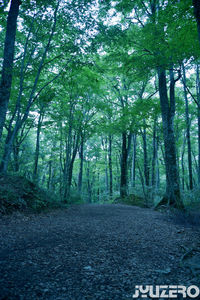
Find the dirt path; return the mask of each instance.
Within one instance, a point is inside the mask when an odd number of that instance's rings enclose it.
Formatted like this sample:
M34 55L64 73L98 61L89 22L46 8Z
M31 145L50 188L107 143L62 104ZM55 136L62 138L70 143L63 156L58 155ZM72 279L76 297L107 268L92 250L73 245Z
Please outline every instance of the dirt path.
M163 217L161 213L146 209L121 205L83 205L74 207L64 211L59 210L45 214L25 216L19 214L12 216L0 218L0 299L22 299L83 300L88 299L115 300L131 299L136 284L148 284L152 285L159 284L182 284L186 285L199 284L199 279L187 268L180 267L180 260L184 252L183 247L198 247L200 232L197 228L184 227L183 225L175 224Z

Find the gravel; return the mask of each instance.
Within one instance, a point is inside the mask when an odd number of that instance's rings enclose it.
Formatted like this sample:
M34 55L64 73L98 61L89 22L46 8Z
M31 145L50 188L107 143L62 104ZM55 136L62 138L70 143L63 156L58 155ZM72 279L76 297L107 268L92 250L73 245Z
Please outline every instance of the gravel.
M185 253L190 249L194 249L197 254L200 250L200 231L198 227L187 226L175 222L165 214L148 209L123 205L93 205L72 206L68 209L54 211L37 215L27 215L16 213L10 216L0 216L0 299L16 299L85 300L116 300L134 299L132 297L135 290L135 285L177 285L182 284L188 286L192 284L200 286L200 275L192 270L188 264L184 266Z

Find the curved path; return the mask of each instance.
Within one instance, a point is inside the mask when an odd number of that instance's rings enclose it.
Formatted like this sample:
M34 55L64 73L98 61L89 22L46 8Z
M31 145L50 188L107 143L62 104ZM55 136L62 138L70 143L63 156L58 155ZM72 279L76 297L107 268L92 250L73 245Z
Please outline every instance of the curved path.
M25 216L21 214L17 214L0 218L0 299L19 299L84 300L89 299L94 300L98 299L105 300L120 300L131 299L135 289L135 285L175 284L198 284L198 278L194 276L189 269L180 267L180 260L184 252L184 248L199 247L199 229L172 222L169 218L162 214L149 209L119 205L82 205L72 207L64 211L58 210L44 214Z

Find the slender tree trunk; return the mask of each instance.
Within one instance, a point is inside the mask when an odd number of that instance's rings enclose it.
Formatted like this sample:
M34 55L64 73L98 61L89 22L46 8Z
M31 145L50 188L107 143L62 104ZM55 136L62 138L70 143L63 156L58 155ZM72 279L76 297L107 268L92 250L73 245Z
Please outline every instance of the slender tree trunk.
M14 164L14 168L15 172L18 172L20 168L19 156L20 148L21 145L27 136L30 131L31 127L32 129L32 124L30 125L29 126L27 130L25 130L26 128L25 123L23 127L21 130L20 135L17 135L13 144L13 148L12 153L13 151ZM23 157L23 152L22 155ZM9 132L9 129L8 130Z
M4 150L2 160L0 166L0 173L6 173L8 168L8 166L10 159L11 154L13 150L14 139L16 134L16 131L12 131L9 127L8 131L4 147Z
M98 182L97 193L97 197L99 203L100 200L100 174L98 171L97 178Z
M87 171L86 170L87 178L87 186L88 198L88 202L91 203L92 201L92 192L90 180L90 163L88 160Z
M186 77L184 64L182 65L183 73L183 83L184 89L185 107L185 112L186 124L187 132L186 136L187 140L188 154L188 161L189 179L189 187L191 191L193 188L193 182L192 165L192 160L191 147L190 130L189 110L188 101L186 86Z
M110 198L112 198L113 192L113 180L112 165L112 137L113 136L109 135L109 145L108 158L109 174L109 192Z
M64 191L63 195L63 199L66 203L67 199L67 196L69 196L69 185L68 187L69 181L69 172L71 156L72 148L72 133L73 115L73 104L72 102L70 108L69 121L69 125L67 137L66 143L65 154L65 161L63 173Z
M180 169L181 157L181 151L178 146L177 148L176 146L176 154L177 168L179 183L179 187L181 186L180 183L180 171L181 167ZM175 144L178 144L180 136L179 131L180 133L178 126L178 124L176 124L175 140Z
M34 168L33 171L33 179L35 180L37 179L38 167L39 156L40 148L40 136L42 124L44 114L43 109L42 107L40 110L40 111L37 127L36 145L35 152Z
M200 42L200 1L198 0L193 0L194 12L195 18L196 16L197 26L198 32L199 44Z
M109 152L107 140L107 136L104 140L102 137L102 145L104 152L105 169L105 186L106 198L109 193L109 184L108 179L109 181L108 176L108 170L109 166L108 163L109 165L108 157L109 153L107 152Z
M198 121L198 184L200 187L200 81L199 70L199 66L197 63L196 76L196 81L197 97L198 104L197 111L198 109L197 113L198 117L197 115Z
M156 132L157 118L154 119L153 136L153 149L152 166L152 175L151 184L153 189L154 189L156 181L156 173L155 169L156 165L157 149Z
M80 152L79 151L80 163L79 171L78 182L78 190L80 194L82 190L82 186L83 170L83 165L84 155L83 157L84 153L84 139L82 135L81 137Z
M157 128L157 118L156 116L154 120L153 135L153 148L152 165L152 171L151 180L152 192L151 190L152 199L153 201L154 196L159 188L160 182L159 164L158 153L158 145Z
M49 161L49 165L48 176L47 185L47 189L50 190L51 184L52 170L52 157Z
M123 198L127 196L128 194L127 190L128 180L127 176L128 174L128 155L130 151L131 140L132 134L127 134L127 132L123 132L122 135L122 144L121 163L121 168L120 187L120 197Z
M174 124L173 124L175 112L175 84L174 75L172 70L170 70L170 104L169 102L167 90L166 71L161 66L158 70L159 88L160 101L162 117L163 128L163 132L165 151L166 180L166 193L165 197L167 200L169 205L172 205L181 208L183 207L180 196L180 189L179 184L178 171L176 157L176 151L174 131Z
M136 134L133 134L132 136L133 148L132 161L131 176L132 187L134 188L135 187L136 175L136 152L137 142L137 138Z
M2 133L5 122L8 105L9 100L10 96L12 81L12 75L13 67L14 53L15 41L17 25L17 20L19 12L19 7L22 1L18 0L12 0L7 20L6 34L4 46L3 65L1 74L0 89L0 141L1 139Z
M148 161L147 146L146 128L144 126L143 134L142 132L143 142L143 147L144 163L144 172L145 184L148 188L149 184L149 166ZM144 119L144 125L146 125L146 121Z
M20 146L17 142L15 146L15 143L13 149L14 165L14 170L15 172L19 172L19 152Z
M66 196L70 196L70 191L72 183L73 168L75 159L76 157L77 151L78 153L79 137L79 133L78 136L76 138L76 143L73 150L72 157L70 163L69 169L68 180L68 192Z
M115 189L116 191L120 191L120 187L121 175L121 156L118 154L116 154L115 158L116 172Z
M41 182L41 186L44 186L45 185L46 177L46 173L44 171Z
M160 175L159 164L158 149L158 144L159 146L158 140L156 146L157 146L157 150L156 153L157 151L156 164L156 190L159 190L160 186Z
M105 154L105 180L106 194L106 198L109 192L109 188L108 175L108 147L107 142L107 138L106 136L105 143L105 150L104 148Z
M182 149L181 160L182 176L182 188L184 191L185 187L185 169L184 160L185 148L186 138L184 137L183 145Z
M125 197L127 196L127 157L127 133L125 132L123 133L122 134L122 149L121 166L121 173L120 190L120 197L124 198Z
M143 193L145 201L145 202L148 208L148 198L146 194L145 186L145 182L143 176L141 168L138 162L138 169L141 181Z

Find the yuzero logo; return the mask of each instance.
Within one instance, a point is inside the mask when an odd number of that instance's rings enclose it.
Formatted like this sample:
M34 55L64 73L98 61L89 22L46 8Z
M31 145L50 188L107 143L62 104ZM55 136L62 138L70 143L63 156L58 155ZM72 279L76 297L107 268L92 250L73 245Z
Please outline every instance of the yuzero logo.
M200 294L200 290L197 286L193 285L192 285L188 287L181 285L162 285L158 286L148 285L144 286L140 285L138 287L138 284L135 288L135 292L132 297L137 299L140 295L141 298L145 298L149 297L154 299L165 298L177 298L179 293L183 298L187 298L187 300L189 296L192 300L193 299L197 298Z

